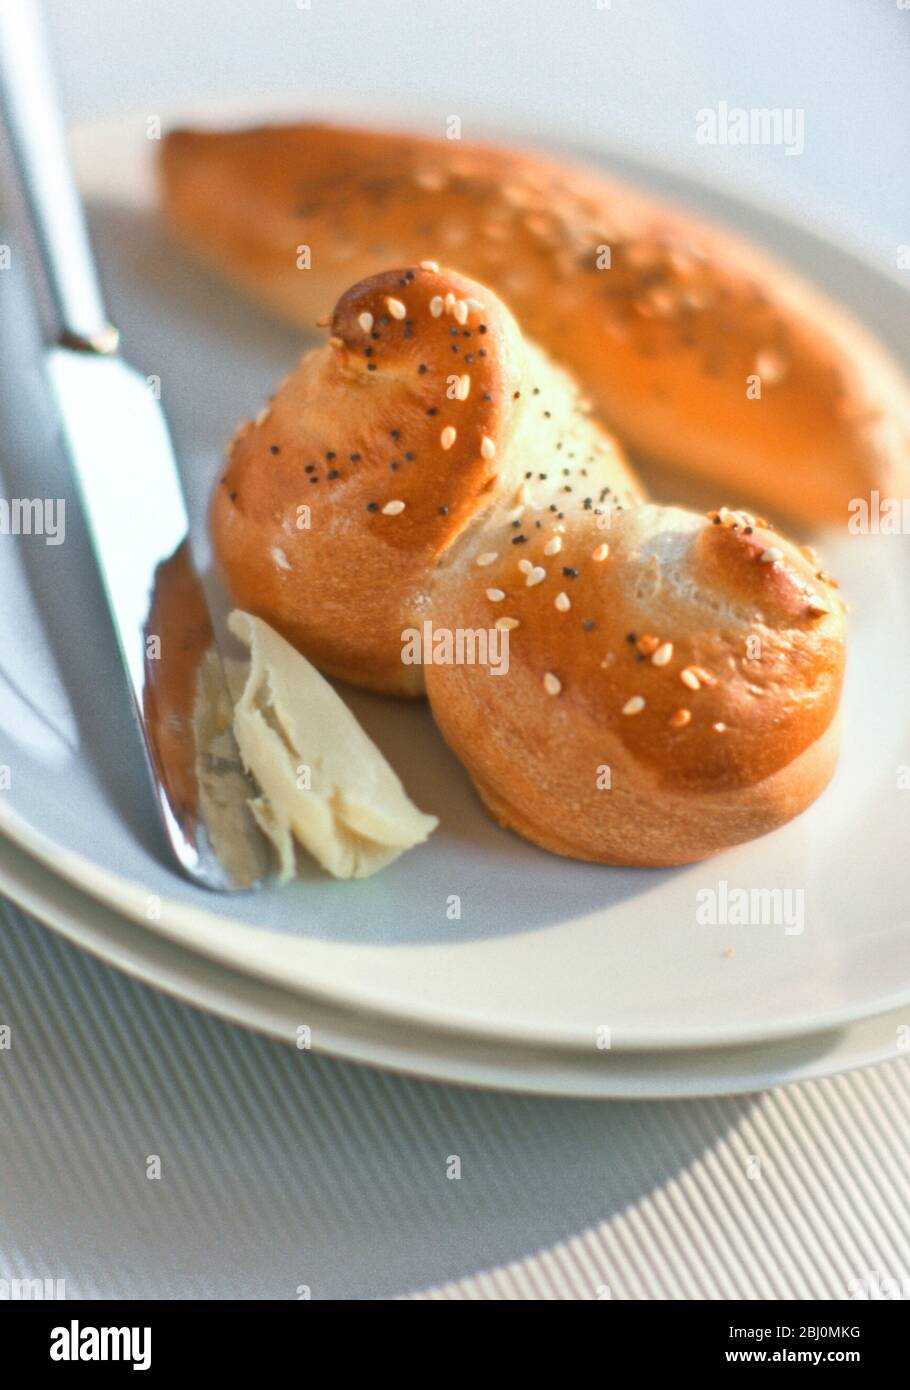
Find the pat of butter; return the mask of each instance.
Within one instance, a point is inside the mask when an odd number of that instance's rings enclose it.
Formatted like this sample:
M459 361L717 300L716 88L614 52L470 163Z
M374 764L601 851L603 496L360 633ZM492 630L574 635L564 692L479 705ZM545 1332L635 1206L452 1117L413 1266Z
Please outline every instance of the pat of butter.
M300 845L336 878L362 878L377 872L410 848L426 840L439 823L435 817L421 813L410 800L392 768L327 681L301 654L263 621L236 609L229 618L230 631L250 650L249 671L234 710L233 730L245 766L257 784L261 794L248 806L277 852L281 882L289 880L296 872L296 845Z

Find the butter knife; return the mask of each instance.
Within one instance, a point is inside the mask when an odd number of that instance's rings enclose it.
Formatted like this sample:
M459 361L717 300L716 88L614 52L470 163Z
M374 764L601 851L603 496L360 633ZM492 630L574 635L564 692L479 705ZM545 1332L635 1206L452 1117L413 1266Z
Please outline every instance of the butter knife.
M206 688L224 710L231 705L205 596L190 554L188 516L164 413L144 378L119 356L119 336L105 312L81 205L72 174L40 22L33 0L0 0L0 109L42 273L38 287L47 327L46 367L83 510L139 722L146 759L166 836L178 865L193 881L217 891L248 887L266 872L265 844L246 810L242 830L254 847L239 875L223 866L204 818L193 729L194 692L202 658L206 659ZM220 730L219 755L238 777L246 777L230 727Z

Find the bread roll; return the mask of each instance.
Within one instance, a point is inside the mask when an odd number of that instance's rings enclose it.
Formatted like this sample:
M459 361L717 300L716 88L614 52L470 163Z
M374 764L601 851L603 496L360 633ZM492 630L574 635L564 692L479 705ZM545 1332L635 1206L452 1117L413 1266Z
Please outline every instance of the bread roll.
M495 296L454 272L420 268L370 277L343 295L335 309L328 345L306 354L262 413L239 429L213 503L212 528L216 556L237 605L264 618L327 673L377 691L406 695L423 694L423 667L402 663L402 632L429 616L429 595L437 562L483 509L516 500L527 471L556 476L561 453L574 465L583 457L590 474L585 487L629 504L641 495L614 442L584 413L577 390L566 374L522 341L514 321Z
M324 671L372 689L416 696L425 688L440 728L498 820L551 851L597 862L643 864L685 863L772 829L809 805L830 777L837 754L836 716L844 661L843 611L832 582L813 557L749 514L724 508L707 516L648 504L618 445L597 424L569 376L523 339L514 320L490 289L432 264L371 276L343 294L332 316L327 344L304 357L257 419L240 428L213 502L212 527L217 558L234 600L278 629ZM404 659L408 631L476 635L481 658L409 666ZM509 652L507 670L488 658L496 646Z
M429 258L452 264L501 293L529 337L574 373L598 410L631 451L713 481L793 517L843 523L850 498L906 488L910 440L910 397L905 379L861 326L780 265L729 235L605 176L505 149L314 124L219 133L174 131L164 141L161 171L165 211L178 236L280 314L308 327L328 312L348 284L388 267Z

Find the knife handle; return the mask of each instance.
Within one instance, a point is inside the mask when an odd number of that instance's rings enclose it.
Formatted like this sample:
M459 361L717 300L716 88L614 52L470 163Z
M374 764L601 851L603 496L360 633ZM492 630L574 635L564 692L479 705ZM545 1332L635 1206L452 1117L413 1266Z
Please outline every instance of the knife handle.
M106 316L82 209L69 161L64 131L41 23L34 0L0 0L0 105L12 158L20 181L32 233L44 274L52 318L51 337L59 345L94 353L109 353L117 350L118 334Z

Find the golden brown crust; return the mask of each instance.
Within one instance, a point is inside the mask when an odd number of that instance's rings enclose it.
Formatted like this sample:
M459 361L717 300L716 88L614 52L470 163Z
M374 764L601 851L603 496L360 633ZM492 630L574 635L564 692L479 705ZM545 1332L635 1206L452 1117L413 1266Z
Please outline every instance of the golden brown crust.
M481 511L518 486L516 467L562 445L555 435L581 431L606 485L628 490L633 484L620 455L598 426L577 412L577 393L567 377L523 344L514 322L494 295L454 272L417 267L373 276L344 293L332 317L328 345L305 356L257 418L239 428L213 501L211 525L218 564L238 605L264 618L331 675L389 693L421 694L422 670L401 663L401 632L422 618L437 560ZM539 403L537 436L526 455L506 447L526 413L527 395L545 391L553 424L542 430L544 405Z
M568 518L559 555L546 556L551 529L536 530L537 510L527 508L522 528L532 539L524 559L546 573L531 589L506 548L506 527L491 520L441 571L433 590L433 618L442 628L478 628L491 621L484 587L492 583L507 596L495 608L511 620L509 675L502 678L477 665L427 667L428 694L438 723L500 821L545 847L603 862L658 864L687 862L773 828L809 805L831 774L836 756L835 722L843 671L842 607L798 548L739 513L720 524L674 508L643 505L614 515L605 534L588 513ZM501 557L478 578L470 566L475 553L489 548ZM607 557L599 560L605 535L610 537Z
M498 823L554 854L591 862L638 867L666 867L696 862L775 830L802 812L824 791L836 768L840 732L836 720L820 738L769 779L732 792L701 795L695 805L690 797L652 789L632 770L620 765L611 770L612 784L608 790L598 781L597 802L583 796L557 802L560 816L540 814L539 788L533 800L522 799L532 788L524 781L511 787L508 800L482 780L481 773L466 761L481 799ZM587 770L596 764L598 779L602 779L604 765L600 748L588 749ZM583 767L582 755L575 759Z
M595 422L570 378L521 337L509 313L490 290L436 264L375 275L344 293L328 326L329 342L304 358L257 421L240 429L212 506L215 552L236 602L275 625L324 670L373 689L417 695L425 682L436 720L496 817L549 850L603 862L651 864L687 862L775 827L808 805L832 774L837 742L834 727L843 669L843 608L813 554L790 544L758 517L724 508L707 516L647 504L617 445ZM406 632L426 622L442 634L484 633L508 644L508 670L495 676L490 660L414 667L403 662ZM307 527L296 525L301 498L309 510Z
M428 257L452 263L504 296L525 332L577 376L601 413L631 450L724 484L793 516L842 520L849 498L905 486L910 443L910 402L906 381L861 327L795 276L734 238L601 175L504 149L311 124L223 133L173 132L164 143L162 170L166 211L178 234L280 313L309 327L328 310L347 285L390 264L413 264Z

